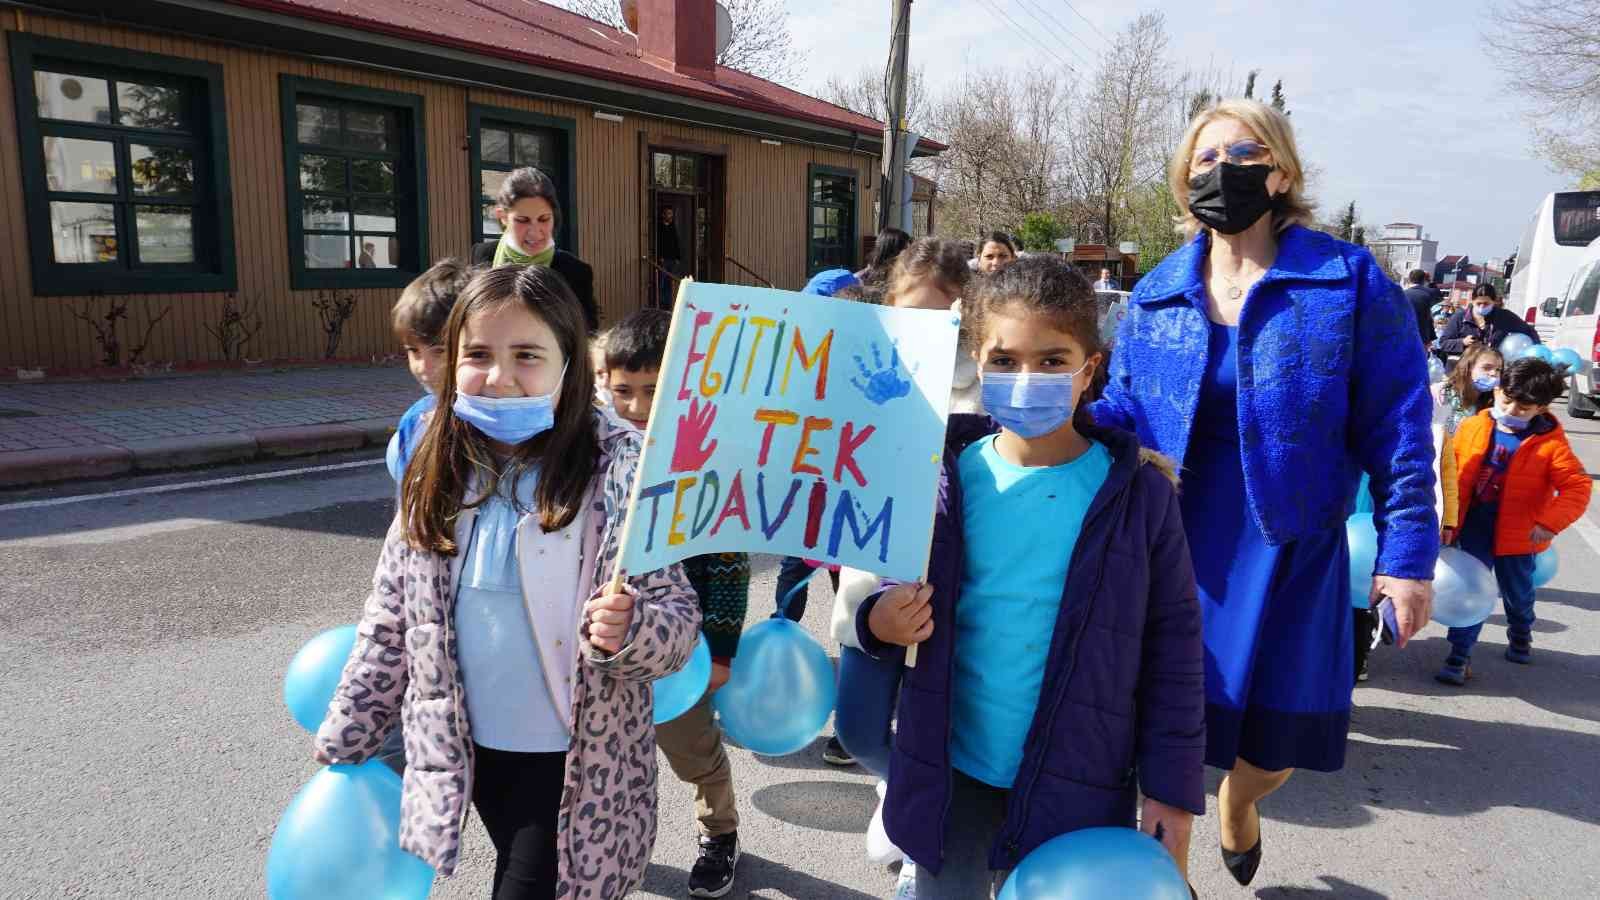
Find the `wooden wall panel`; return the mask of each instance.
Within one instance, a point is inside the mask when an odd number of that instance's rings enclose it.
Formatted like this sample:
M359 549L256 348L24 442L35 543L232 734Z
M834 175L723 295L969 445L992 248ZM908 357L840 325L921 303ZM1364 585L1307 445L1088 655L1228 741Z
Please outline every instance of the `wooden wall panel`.
M647 249L643 144L650 139L726 147L725 252L783 288L798 289L806 279L807 165L817 163L855 169L861 174L858 217L863 232L870 231L875 157L788 143L774 148L749 135L631 114L618 124L594 119L589 106L506 92L431 81L346 64L301 58L32 13L0 14L0 27L86 43L209 61L223 67L238 278L237 298L260 314L263 328L244 350L251 359L310 359L322 356L325 337L312 303L320 292L290 289L278 77L287 74L422 95L425 104L429 252L433 259L468 253L477 193L469 169L467 105L504 107L569 118L575 122L576 208L580 254L595 270L597 295L608 323L643 305L646 272L639 259ZM24 228L9 225L0 255L0 367L37 366L71 370L97 366L99 356L88 326L72 317L72 310L97 301L89 297L33 297ZM129 311L124 346L136 345L151 319L172 308L152 333L145 362L201 363L220 360L220 351L205 325L215 325L226 297L219 293L124 295ZM397 289L362 289L339 348L342 358L372 358L397 352L387 323ZM12 224L23 221L21 176L14 127L0 128L0 216ZM0 122L15 122L8 64L0 48ZM728 280L742 280L730 267Z

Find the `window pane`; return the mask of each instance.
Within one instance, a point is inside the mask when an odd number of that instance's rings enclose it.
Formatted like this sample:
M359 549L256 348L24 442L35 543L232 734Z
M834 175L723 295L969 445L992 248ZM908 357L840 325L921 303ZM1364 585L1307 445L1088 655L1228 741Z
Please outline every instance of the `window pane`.
M306 268L311 269L343 269L351 267L350 248L350 237L346 235L316 235L306 234L303 239Z
M194 162L192 153L189 149L176 147L154 147L130 143L131 175L135 193L143 195L191 195L194 190Z
M304 195L302 209L303 227L311 230L344 231L350 230L347 201L345 197L332 197L312 195Z
M345 129L345 145L355 149L374 151L385 151L389 149L392 117L389 113L378 111L346 110Z
M43 146L48 189L52 191L100 193L116 193L118 189L115 165L114 144L104 141L95 141L73 138L43 137Z
M494 211L496 205L485 197L480 204L481 212L482 231L485 236L497 236L503 231Z
M332 192L342 191L346 189L345 159L341 157L305 154L300 157L300 183L301 189Z
M676 186L681 189L693 189L696 185L696 158L689 156L676 156L674 160L676 175Z
M673 163L672 158L669 154L661 153L654 153L652 163L653 181L657 186L668 187L673 187Z
M355 229L360 230L391 232L397 231L394 201L358 197L355 201Z
M191 263L195 261L193 233L193 214L191 208L136 205L135 210L135 224L140 262L144 264L160 264Z
M534 166L544 169L552 160L553 153L549 149L551 142L548 134L524 133L515 133L516 165L521 166Z
M398 267L399 249L399 239L392 235L358 235L357 239L361 248L357 262L359 268L369 268L392 269Z
M305 144L335 146L340 145L339 109L306 103L298 103L296 107L297 129L298 143Z
M110 123L109 84L103 80L36 70L34 80L38 116L42 118L99 123Z
M499 192L501 187L508 176L509 172L484 169L480 171L480 177L481 193L484 198L492 202Z
M392 162L373 160L351 160L352 191L363 193L394 193L394 166Z
M111 204L52 202L50 208L54 258L57 263L80 264L116 262L118 243L114 218L115 207Z
M176 87L125 82L118 82L118 124L126 126L156 129L181 130L186 128L185 103L185 91Z
M483 161L511 164L511 152L510 135L504 130L484 128L481 132L481 157Z

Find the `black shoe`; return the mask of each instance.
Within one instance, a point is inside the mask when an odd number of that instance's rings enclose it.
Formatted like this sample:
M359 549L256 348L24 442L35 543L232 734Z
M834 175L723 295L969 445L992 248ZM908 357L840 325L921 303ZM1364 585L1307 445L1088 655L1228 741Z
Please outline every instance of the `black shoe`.
M826 763L837 766L846 766L853 765L857 762L842 745L837 736L829 738L822 752L822 758Z
M1365 682L1369 680L1368 660L1364 656L1360 659L1355 678L1357 683Z
M737 832L717 837L700 837L699 854L690 874L688 886L691 897L721 898L731 890L740 853Z
M1253 847L1242 853L1231 851L1224 847L1220 848L1223 861L1229 872L1241 886L1248 886L1256 875L1262 858L1262 841L1258 832L1258 839ZM1259 832L1259 811L1257 811L1258 825Z

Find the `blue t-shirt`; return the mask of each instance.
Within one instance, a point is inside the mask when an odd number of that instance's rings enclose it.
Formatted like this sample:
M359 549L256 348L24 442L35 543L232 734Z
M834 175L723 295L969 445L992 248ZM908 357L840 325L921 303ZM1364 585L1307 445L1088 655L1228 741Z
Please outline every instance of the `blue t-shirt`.
M416 448L417 437L422 424L422 416L434 407L437 399L431 392L425 394L403 413L389 442L386 453L386 464L391 477L398 483L403 475L405 468Z
M1484 506L1497 506L1500 501L1510 463L1525 438L1522 433L1511 433L1496 427L1493 431L1493 441L1478 473L1474 487L1473 503Z
M956 608L951 750L952 764L967 775L996 787L1011 788L1022 759L1024 743L1035 713L1070 560L1088 508L1107 477L1113 460L1104 446L1094 442L1080 458L1054 467L1013 466L998 455L993 435L969 446L958 459L958 473L963 494L964 538L964 575Z

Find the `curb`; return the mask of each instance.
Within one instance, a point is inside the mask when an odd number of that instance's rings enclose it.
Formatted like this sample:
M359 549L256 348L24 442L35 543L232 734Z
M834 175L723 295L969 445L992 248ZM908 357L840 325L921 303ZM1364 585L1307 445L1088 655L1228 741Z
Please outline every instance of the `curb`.
M254 432L200 435L132 441L123 446L104 445L0 452L0 488L14 488L197 467L258 459L272 459L385 446L394 430L394 419L385 418L326 424L263 429Z

